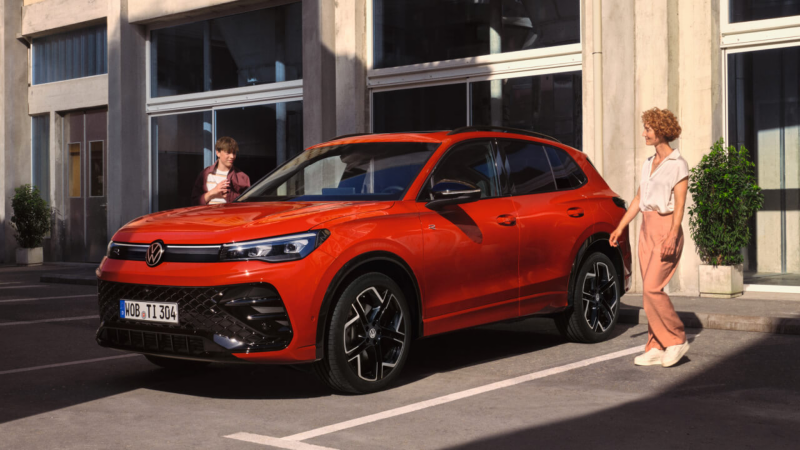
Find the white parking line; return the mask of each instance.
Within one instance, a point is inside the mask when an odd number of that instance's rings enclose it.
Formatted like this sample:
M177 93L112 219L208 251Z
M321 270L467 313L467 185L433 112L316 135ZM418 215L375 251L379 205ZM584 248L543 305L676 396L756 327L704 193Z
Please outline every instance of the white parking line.
M61 299L81 298L90 297L96 297L98 294L87 294L85 295L76 295L62 296L48 297L30 298L26 298L10 299L0 300L0 303L21 302L36 301L40 300Z
M100 317L97 315L92 315L90 316L82 316L66 318L46 319L30 321L8 322L4 323L0 323L0 327L5 326L21 325L42 323L55 322L59 322L79 320L92 319L97 319Z
M288 441L284 439L248 433L240 432L226 437L242 441L259 444L266 445L283 449L294 450L336 450L329 447L324 447L296 441Z
M393 417L448 403L492 391L539 379L595 364L641 352L645 349L642 345L561 366L532 373L431 399L359 418L346 421L281 438L277 438L249 433L236 433L224 437L287 449L310 450L324 447L297 447L289 445L305 440Z
M138 354L127 354L123 355L76 361L46 365L24 368L2 371L0 371L0 375L10 374L23 372L39 370L67 366L97 362L101 361L141 356Z

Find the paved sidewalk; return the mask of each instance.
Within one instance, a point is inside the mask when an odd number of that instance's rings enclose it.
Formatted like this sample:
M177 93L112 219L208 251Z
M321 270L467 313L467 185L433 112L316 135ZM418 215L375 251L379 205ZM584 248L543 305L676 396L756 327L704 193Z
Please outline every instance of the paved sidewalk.
M732 299L725 299L671 296L672 300L679 315L687 328L700 328L800 335L800 294L793 294L746 292L744 296ZM28 268L13 268L8 266L0 270L41 270L40 282L88 285L96 285L95 271L96 265L92 264L51 263L43 266ZM627 294L622 299L622 305L619 322L633 324L647 323L647 318L642 307L642 296L638 294Z

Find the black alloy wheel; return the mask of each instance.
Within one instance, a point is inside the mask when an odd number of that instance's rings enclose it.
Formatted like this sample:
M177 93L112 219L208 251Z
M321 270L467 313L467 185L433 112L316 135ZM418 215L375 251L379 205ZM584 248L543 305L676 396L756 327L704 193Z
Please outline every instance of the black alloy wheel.
M320 379L334 389L345 392L362 394L381 390L397 378L407 358L410 343L409 310L401 289L391 278L379 273L369 273L359 277L349 284L340 297L334 308L326 334L324 360L315 363L315 371Z
M145 354L146 359L152 363L162 368L177 371L192 371L204 368L211 363L207 361L188 360L176 358L170 358L147 354Z
M603 341L609 338L618 319L621 293L621 283L613 262L604 253L592 253L580 266L573 291L572 307L556 318L556 324L563 335L568 339L575 342L590 343Z

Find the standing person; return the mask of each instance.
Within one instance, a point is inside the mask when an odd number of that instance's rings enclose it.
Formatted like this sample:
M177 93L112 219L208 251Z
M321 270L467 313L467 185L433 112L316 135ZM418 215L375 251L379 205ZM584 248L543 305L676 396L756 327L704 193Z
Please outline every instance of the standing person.
M678 138L682 131L675 116L669 110L654 108L643 113L642 120L644 127L643 136L647 145L652 145L656 152L643 163L639 189L629 209L609 238L610 246L618 246L617 238L641 210L643 216L638 247L638 252L643 282L643 302L648 321L648 340L644 353L633 360L636 365L661 365L666 368L674 365L685 355L689 348L682 322L675 311L669 297L663 290L673 275L681 256L684 240L681 226L688 187L688 165L677 149L672 149L668 143Z
M236 142L233 138L225 136L218 139L215 146L217 161L203 170L198 176L195 182L192 193L192 205L202 205L233 202L240 194L250 186L249 177L243 172L233 166L235 160L239 150Z

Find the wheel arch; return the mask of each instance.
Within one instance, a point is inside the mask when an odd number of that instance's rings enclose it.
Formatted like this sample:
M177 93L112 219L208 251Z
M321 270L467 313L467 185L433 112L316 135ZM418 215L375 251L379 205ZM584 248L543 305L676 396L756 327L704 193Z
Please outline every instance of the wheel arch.
M605 232L599 232L591 235L582 244L577 253L571 268L568 290L568 307L573 306L573 298L574 290L577 279L577 271L586 258L596 252L602 253L609 257L614 265L618 277L625 277L623 257L620 247L611 247L609 243L610 234ZM624 289L624 280L623 282L623 291Z
M417 279L411 267L400 257L393 253L385 251L374 251L357 256L343 265L330 282L323 298L318 317L316 336L316 356L318 360L324 358L324 340L327 333L327 326L333 303L341 294L351 281L366 273L377 272L388 276L397 282L408 300L408 304L416 326L412 327L412 339L423 336L423 326L420 287Z

